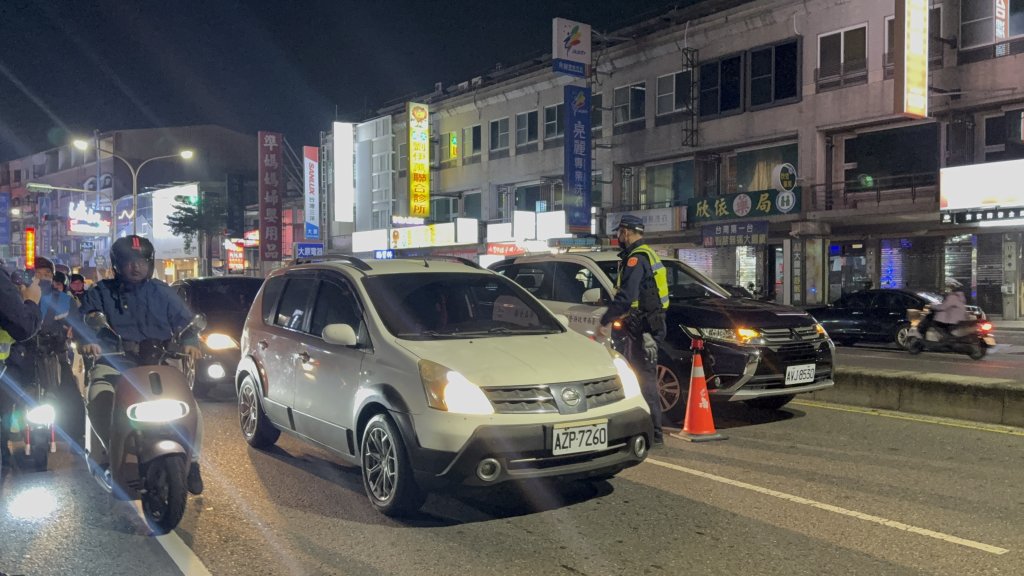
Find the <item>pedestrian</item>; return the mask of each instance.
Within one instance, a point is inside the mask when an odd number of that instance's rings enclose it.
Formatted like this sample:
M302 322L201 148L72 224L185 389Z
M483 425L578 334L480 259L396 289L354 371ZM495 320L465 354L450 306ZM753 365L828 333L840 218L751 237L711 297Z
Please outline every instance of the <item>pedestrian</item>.
M53 291L62 293L66 292L67 282L67 275L63 272L57 271L53 273L52 284Z
M625 318L624 327L626 338L625 356L638 377L643 395L649 407L653 426L653 446L660 446L663 442L661 403L657 379L657 364L659 347L666 337L665 311L669 302L667 272L659 257L645 242L643 236L645 228L642 220L636 216L628 214L622 216L615 230L621 250L616 283L617 292L600 320L602 336L608 337L611 332L611 324L615 319Z
M83 275L78 273L74 273L70 275L68 289L70 295L80 302L83 295L84 295L86 288L85 279Z
M40 313L38 305L41 295L38 282L34 280L16 286L7 270L0 267L0 465L4 470L10 465L11 453L8 445L11 422L10 418L13 406L18 396L15 375L8 372L7 360L10 356L13 342L30 339L40 327Z

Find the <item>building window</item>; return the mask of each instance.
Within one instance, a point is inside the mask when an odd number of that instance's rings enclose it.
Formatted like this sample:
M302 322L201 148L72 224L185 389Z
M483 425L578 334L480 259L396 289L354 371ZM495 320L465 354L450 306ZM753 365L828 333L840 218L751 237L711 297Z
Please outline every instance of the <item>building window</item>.
M463 129L463 138L462 147L464 156L476 156L480 154L482 148L481 125L477 125Z
M677 73L657 77L657 92L656 115L663 115L690 109L690 95L692 76L692 70L685 70Z
M400 143L398 147L398 171L406 171L408 164L408 143Z
M482 219L481 200L481 194L478 190L477 192L469 192L463 194L463 200L462 214L466 217L471 218Z
M603 125L603 93L594 93L591 97L591 123L592 129L600 129Z
M516 114L516 143L517 147L527 144L537 142L538 138L538 111L529 111L531 112Z
M929 67L943 67L943 44L941 40L941 5L929 9L929 44L928 48L929 58ZM886 17L886 51L884 55L884 79L894 78L895 62L895 17Z
M996 116L986 117L984 120L984 144L985 162L992 162L1006 160L1007 124L1006 119L1006 115L1002 114Z
M799 100L800 70L800 41L796 39L780 44L750 51L750 104L751 108L791 103Z
M736 55L721 60L702 64L700 68L700 117L705 118L741 111L743 106L743 55Z
M458 135L458 131L448 133L441 133L438 145L440 150L440 154L439 158L441 163L445 163L456 161L462 154L462 146L457 138L454 147L454 151L451 139L453 134Z
M846 139L844 145L845 186L848 191L890 189L935 184L939 169L939 123L929 123L920 125L860 133L854 138Z
M640 82L634 84L617 88L614 90L613 101L613 108L614 122L616 125L634 121L644 120L645 114L645 107L646 91L645 82Z
M849 29L819 36L818 67L816 71L816 83L818 92L850 85L866 83L867 79L866 44L866 24Z
M436 223L444 223L453 221L458 215L458 198L450 196L436 196L431 199L431 212L430 221Z
M507 150L509 147L509 120L508 117L497 120L490 121L490 134L489 151Z
M544 108L544 139L550 139L555 138L563 135L564 131L564 104L557 104L559 105L549 106Z
M965 49L992 44L995 40L994 19L995 3L991 0L962 0L961 5L960 32L960 48Z

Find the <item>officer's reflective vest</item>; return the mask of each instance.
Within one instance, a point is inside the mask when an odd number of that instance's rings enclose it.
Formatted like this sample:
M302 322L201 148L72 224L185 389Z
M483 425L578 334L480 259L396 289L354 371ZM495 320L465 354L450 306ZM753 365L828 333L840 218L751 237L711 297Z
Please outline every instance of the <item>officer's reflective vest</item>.
M10 356L11 346L15 341L6 330L0 330L0 363L2 363Z
M667 309L669 306L669 291L667 279L667 272L662 262L656 253L647 244L642 244L632 249L628 257L633 257L639 253L642 253L647 256L652 268L662 308ZM620 272L616 280L616 288L620 287L622 275ZM639 308L639 298L631 303L631 308Z

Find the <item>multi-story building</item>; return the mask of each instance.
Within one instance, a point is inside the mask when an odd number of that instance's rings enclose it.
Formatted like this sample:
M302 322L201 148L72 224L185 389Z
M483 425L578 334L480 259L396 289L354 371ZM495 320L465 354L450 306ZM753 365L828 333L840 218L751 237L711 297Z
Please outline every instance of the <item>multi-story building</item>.
M971 297L991 314L1016 317L1020 311L1019 224L1011 221L977 223L977 217L948 217L953 223L940 223L940 170L977 163L978 194L986 190L985 174L1005 174L993 163L1023 159L1024 0L961 0L928 3L928 116L917 120L894 111L897 46L894 2L879 0L776 0L734 1L708 0L607 35L593 34L593 72L587 81L554 74L548 57L521 64L410 99L430 104L432 137L431 221L470 217L493 223L510 221L514 211L552 212L564 207L563 86L588 84L592 90L594 231L602 235L618 214L629 211L647 219L649 241L666 254L677 255L719 281L762 286L780 301L804 306L824 303L866 285L937 289L949 275L971 286ZM408 215L405 103L382 109L382 116L356 127L356 168L356 230L387 227L392 215ZM1024 178L1020 163L1004 167ZM453 134L461 147L449 147Z

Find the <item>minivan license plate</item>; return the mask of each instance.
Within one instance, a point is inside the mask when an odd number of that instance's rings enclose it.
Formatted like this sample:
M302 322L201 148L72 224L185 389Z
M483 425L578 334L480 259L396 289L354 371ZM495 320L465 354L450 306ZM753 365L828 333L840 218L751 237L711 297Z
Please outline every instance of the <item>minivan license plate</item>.
M552 448L553 455L564 455L594 451L606 449L608 444L607 421L606 419L581 422L574 422L554 425L553 429Z
M787 367L785 381L785 385L808 383L813 382L815 377L815 364L806 364Z

